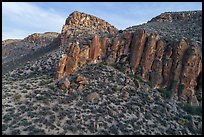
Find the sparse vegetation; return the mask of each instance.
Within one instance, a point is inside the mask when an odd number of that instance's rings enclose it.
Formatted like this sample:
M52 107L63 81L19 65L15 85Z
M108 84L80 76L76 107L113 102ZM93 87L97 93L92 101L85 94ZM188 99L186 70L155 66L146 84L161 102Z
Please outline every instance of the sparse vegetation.
M187 120L183 118L182 118L178 120L178 123L182 125L183 125L183 126L188 124L188 120Z
M137 77L132 73L131 72L128 76L133 80Z
M189 104L185 104L181 106L185 111L193 115L202 115L202 106L192 106Z
M158 90L161 94L161 96L167 99L170 99L173 95L173 91L172 90L162 89L158 89Z
M55 88L55 86L53 85L48 85L48 87L52 90L56 89Z
M15 93L13 97L14 101L19 101L21 98L21 94L16 93L16 95Z
M49 84L51 82L48 80L43 80L41 81L40 81L39 85L42 86Z

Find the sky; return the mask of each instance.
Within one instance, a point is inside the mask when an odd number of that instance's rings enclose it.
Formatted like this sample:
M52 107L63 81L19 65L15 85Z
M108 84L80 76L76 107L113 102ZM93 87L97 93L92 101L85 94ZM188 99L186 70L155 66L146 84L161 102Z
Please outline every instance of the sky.
M61 32L62 26L65 22L66 18L74 11L82 12L93 15L102 19L108 22L113 25L119 29L124 29L128 27L145 23L154 17L164 12L177 11L202 10L202 2L2 2L2 40L9 39L22 39L29 35L34 33L55 32Z

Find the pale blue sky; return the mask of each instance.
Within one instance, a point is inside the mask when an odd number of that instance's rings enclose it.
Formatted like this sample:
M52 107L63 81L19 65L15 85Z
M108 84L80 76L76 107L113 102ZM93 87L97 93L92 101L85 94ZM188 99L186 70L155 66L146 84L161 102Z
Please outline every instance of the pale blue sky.
M53 32L61 32L61 28L69 14L74 11L78 11L93 15L103 19L115 26L119 29L124 29L131 26L136 25L147 22L147 21L163 12L174 11L202 10L202 2L15 2L2 2L2 39L14 39L23 38L30 34L34 33Z

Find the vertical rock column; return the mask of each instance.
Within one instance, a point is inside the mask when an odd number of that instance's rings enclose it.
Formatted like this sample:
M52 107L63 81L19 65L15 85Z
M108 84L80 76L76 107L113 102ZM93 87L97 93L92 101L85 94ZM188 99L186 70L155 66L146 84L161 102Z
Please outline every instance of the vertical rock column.
M156 38L155 34L151 33L149 37L148 38L147 44L144 50L143 57L142 55L141 63L140 63L142 67L142 79L146 81L149 81L149 76L151 75L149 75L151 71L151 67L155 57L156 42Z
M114 64L117 58L117 54L120 47L120 42L119 38L116 37L113 41L113 43L111 47L110 48L110 53L108 55L107 62L110 64Z
M57 68L56 79L61 79L63 77L65 69L65 67L67 60L67 56L65 53L59 61Z
M163 70L162 72L163 76L163 80L162 85L163 88L167 87L170 79L171 68L172 64L172 48L169 44L167 47L166 45L166 49L162 60L163 62L163 68L162 66Z
M106 48L107 38L105 36L101 38L101 53L102 51L101 56L103 60L106 56Z
M66 54L67 52L67 61L65 71L66 74L71 74L75 73L76 70L78 66L79 57L80 49L79 45L76 43L71 44L68 48Z
M141 29L139 30L138 31L134 33L131 46L130 61L130 65L133 72L134 73L135 73L139 65L142 55L145 45L147 35L145 31L146 30Z
M89 56L90 60L90 63L97 63L98 59L99 61L101 57L101 50L100 45L101 47L99 36L97 35L95 35L92 40L92 42L90 46L90 52Z
M172 57L173 55L173 62L171 70L170 79L169 88L174 92L174 96L178 91L180 80L180 74L182 70L182 65L183 57L185 54L188 47L189 47L187 43L184 39L181 39L180 42L176 43L174 46L174 51Z
M182 87L183 88L179 88L179 97L184 100L188 100L186 101L191 102L193 97L195 93L195 89L198 83L197 82L198 77L202 69L202 62L201 55L199 47L195 45L191 45L188 50L188 54L185 55L188 57L184 59L187 59L183 61L184 64L182 73L180 77L181 77L180 87Z
M160 87L163 80L162 71L162 60L164 52L165 44L163 41L163 39L162 41L161 39L157 41L156 48L155 58L152 65L152 69L151 67L152 70L150 78L151 84L152 82L153 87L158 88Z

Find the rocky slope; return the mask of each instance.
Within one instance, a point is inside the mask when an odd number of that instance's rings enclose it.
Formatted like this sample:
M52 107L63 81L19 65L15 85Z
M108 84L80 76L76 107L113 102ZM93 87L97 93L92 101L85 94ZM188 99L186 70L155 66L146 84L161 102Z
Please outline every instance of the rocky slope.
M22 40L6 40L2 42L2 74L4 74L16 68L23 66L27 61L38 60L38 58L51 51L55 49L59 49L60 44L61 42L59 33L51 32L47 32L43 34L37 33L30 35Z
M43 34L37 33L32 34L22 40L8 40L2 41L2 62L3 64L6 63L13 61L14 62L15 60L20 58L26 55L30 54L40 48L50 45L53 41L55 39L58 37L59 33L53 32L47 32Z
M68 76L71 83L69 90L61 90L56 87L54 77L55 66L62 52L55 50L48 54L43 56L40 60L27 63L24 68L14 70L3 76L2 91L2 134L11 135L18 135L16 134L27 135L60 134L63 135L86 135L90 134L95 135L142 135L146 134L151 135L161 135L165 134L172 135L181 135L202 134L202 116L189 114L180 107L179 103L169 99L164 98L158 90L152 88L145 82L139 81L132 76L126 75L113 67L102 64L96 64L87 66L79 70L74 75Z
M171 90L174 98L198 106L199 103L195 94L197 92L201 92L201 84L198 83L201 79L202 69L202 55L201 46L199 46L200 42L196 41L197 35L190 33L194 36L190 39L182 31L187 30L192 26L192 20L198 25L198 34L200 33L202 28L201 19L202 15L199 11L192 15L191 12L187 15L191 14L193 19L187 20L187 25L182 25L180 33L182 37L167 37L177 32L177 28L171 24L171 28L172 32L167 29L159 29L156 31L149 31L146 27L149 23L143 25L144 27L139 26L126 29L125 31L112 33L98 33L102 31L99 28L94 35L86 33L86 31L81 32L81 29L77 32L82 34L69 40L69 36L74 33L68 29L62 28L62 36L61 34L62 43L61 47L63 47L66 53L61 59L58 65L56 78L60 79L65 75L74 74L78 68L82 67L85 65L101 62L105 62L109 64L115 64L124 69L126 74L134 74L135 76L139 76L145 81L150 81L154 88L163 88L167 90ZM184 23L185 16L180 20L175 21L178 23ZM66 28L71 28L73 24L65 24ZM75 17L70 16L67 20L70 20ZM176 13L172 15L174 21ZM154 29L158 29L152 26L150 27ZM85 26L89 29L91 26ZM155 22L154 18L151 22ZM160 23L156 25L160 27ZM165 20L169 23L171 21ZM156 22L160 22L157 19ZM163 34L169 34L164 36Z
M60 134L64 135L79 134L86 135L91 134L96 135L100 134L105 135L117 134L122 135L202 135L202 63L202 54L199 43L193 40L186 38L168 40L162 33L168 33L155 28L148 25L152 22L145 24L140 29L134 26L123 31L118 31L118 29L106 22L94 16L75 11L67 18L60 34L50 45L36 50L33 55L28 54L25 58L37 58L25 62L25 64L12 70L2 74L2 134L9 135L23 134L27 135L50 134ZM188 25L182 29L188 29L190 23ZM171 26L172 32L177 30ZM156 24L160 21L152 21ZM183 98L184 103L180 102ZM155 29L159 32L152 31ZM50 49L46 47L53 47Z
M165 39L165 40L169 42L181 39L184 37L189 41L192 42L196 42L202 49L202 11L188 11L190 12L185 11L187 12L171 12L163 13L160 15L152 19L147 23L140 25L134 26L126 29L127 31L131 31L133 32L137 30L142 28L144 29L149 33L157 33Z

